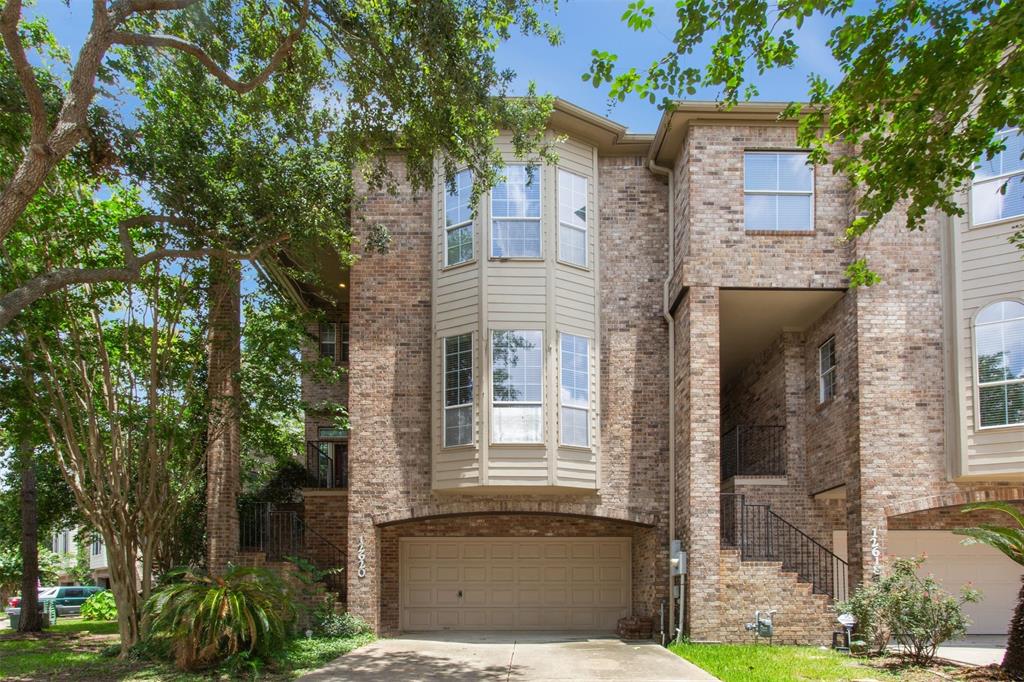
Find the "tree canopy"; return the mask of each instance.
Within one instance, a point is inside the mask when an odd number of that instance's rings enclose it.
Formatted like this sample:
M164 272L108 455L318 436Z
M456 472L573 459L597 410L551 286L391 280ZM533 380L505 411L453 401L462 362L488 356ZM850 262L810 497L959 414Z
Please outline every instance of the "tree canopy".
M760 95L755 78L771 69L793 66L799 52L798 31L811 16L822 16L837 24L826 41L843 77L833 84L821 75L810 76L807 102L790 105L783 116L800 119L798 143L810 149L814 163L830 163L859 189L859 214L847 230L850 238L862 235L896 207L906 208L906 226L914 231L923 227L927 210L938 209L955 216L963 213L953 194L972 179L977 162L1003 149L1006 141L995 133L1024 124L1024 56L1020 47L1024 28L1024 3L1019 0L903 0L873 4L866 11L848 0L799 0L769 4L759 0L676 0L674 12L678 22L672 49L647 67L620 65L614 52L594 49L590 71L582 76L596 87L605 87L612 101L635 95L670 109L677 98L695 95L699 88L714 88L723 107ZM644 0L633 0L622 17L632 31L651 30L656 10ZM872 274L867 269L853 269L854 283L866 283ZM694 56L704 44L710 44L710 58L703 64ZM1024 248L1024 233L1018 231L1014 240Z

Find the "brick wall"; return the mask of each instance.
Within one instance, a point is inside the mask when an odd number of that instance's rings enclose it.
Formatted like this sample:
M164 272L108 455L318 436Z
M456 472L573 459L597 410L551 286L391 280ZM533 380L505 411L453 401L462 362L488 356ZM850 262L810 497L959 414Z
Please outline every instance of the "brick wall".
M496 515L456 516L416 521L382 527L380 531L381 589L380 629L383 634L396 634L399 629L400 569L399 538L407 537L632 537L632 598L635 614L656 618L658 611L648 609L658 565L665 563L662 559L663 546L658 542L656 529L614 520L551 515L495 514Z
M318 566L323 567L339 566L347 570L348 526L348 491L336 489L305 489L303 493L304 501L304 521L307 531L304 538L306 548Z

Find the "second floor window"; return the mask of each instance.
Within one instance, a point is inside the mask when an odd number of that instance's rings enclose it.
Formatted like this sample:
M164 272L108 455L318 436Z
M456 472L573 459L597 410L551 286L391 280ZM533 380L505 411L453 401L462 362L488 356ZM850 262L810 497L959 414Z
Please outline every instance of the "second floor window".
M831 337L818 348L819 362L819 404L827 403L835 397L836 387L836 371L837 365L835 349L835 338Z
M807 165L808 154L801 152L745 152L744 157L744 210L745 230L793 231L809 231L813 229L813 168Z
M97 534L93 536L91 548L91 553L93 556L97 556L101 554L103 547L103 542L100 536Z
M472 188L472 175L469 170L458 172L454 179L454 191L446 191L445 200L445 266L451 266L466 262L473 258L473 214L471 202Z
M587 178L559 169L558 176L559 260L582 266L587 266L587 245L588 241L587 218L587 199L588 191Z
M539 443L543 441L542 331L494 330L492 334L492 390L493 400L491 426L493 443Z
M999 132L999 136L1004 142L1006 148L989 159L983 159L976 168L971 194L971 215L973 224L982 224L1016 217L1024 216L1024 149L1024 135L1018 128Z
M444 338L444 446L448 447L471 444L473 438L473 426L472 335L464 334Z
M530 168L522 163L505 167L504 179L495 186L491 195L492 230L491 239L491 256L497 258L539 258L541 254L541 172L539 167Z
M561 389L560 393L561 411L561 442L565 445L589 447L590 422L589 417L590 394L589 355L589 340L585 337L563 334L560 339Z
M976 362L980 427L1006 426L1024 424L1024 304L1017 301L1000 301L987 306L979 312L975 320Z
M347 322L322 322L319 326L319 353L321 358L327 358L333 361L347 362L349 358L349 326Z

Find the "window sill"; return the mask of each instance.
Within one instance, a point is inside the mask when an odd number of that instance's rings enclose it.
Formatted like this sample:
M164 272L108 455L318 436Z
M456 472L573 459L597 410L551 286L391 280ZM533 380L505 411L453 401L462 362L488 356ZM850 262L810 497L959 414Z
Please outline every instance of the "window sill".
M495 448L499 449L506 448L535 448L541 450L546 449L547 445L543 442L522 442L518 443L502 442L492 442L488 444L490 448Z
M985 426L979 426L974 430L977 432L987 432L1003 430L1024 430L1024 423L1016 423L1012 424L999 425Z
M571 445L567 444L559 443L558 448L560 450L570 451L574 452L594 454L595 450L593 446L589 446Z
M823 412L836 401L836 397L834 396L828 400L818 403L815 407L815 412Z
M1006 227L1011 225L1020 224L1024 219L1024 214L1019 215L987 222L975 223L972 218L969 220L968 229L978 229L1000 227Z
M582 265L562 260L563 259L556 259L557 264L561 265L577 270L590 273L593 269L586 265Z
M446 265L441 268L441 272L445 272L455 270L466 267L471 265L475 265L477 261L476 257L466 261L451 265Z
M816 235L815 230L757 230L745 229L744 234L751 236L783 236L788 237L792 236L807 237L812 237Z
M543 263L545 260L543 256L537 257L498 257L490 256L488 260L492 262L504 263L507 262L536 262Z
M441 450L444 452L450 452L473 451L477 450L478 446L474 443L448 446L442 445Z

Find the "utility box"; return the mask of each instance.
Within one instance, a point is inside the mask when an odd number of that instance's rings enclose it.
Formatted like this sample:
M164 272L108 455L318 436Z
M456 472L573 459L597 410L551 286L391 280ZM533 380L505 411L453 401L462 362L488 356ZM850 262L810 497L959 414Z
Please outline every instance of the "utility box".
M670 549L670 572L672 576L679 576L687 574L687 553L682 550L681 542L678 540L673 540Z

